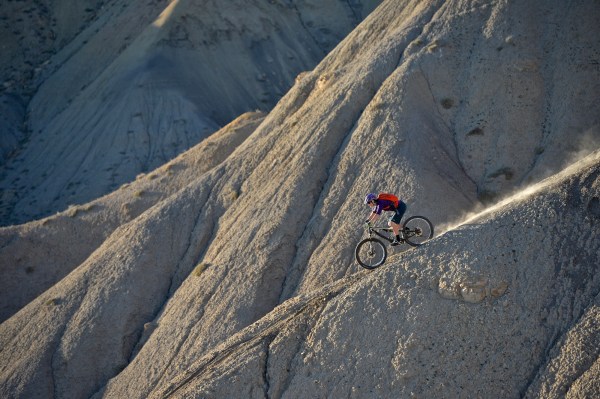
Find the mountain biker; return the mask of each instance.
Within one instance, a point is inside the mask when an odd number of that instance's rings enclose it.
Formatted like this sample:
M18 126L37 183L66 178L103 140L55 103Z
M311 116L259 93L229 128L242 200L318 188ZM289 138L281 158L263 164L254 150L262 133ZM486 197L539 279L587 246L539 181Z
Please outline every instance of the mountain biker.
M398 206L390 199L379 198L379 196L373 193L368 193L365 198L364 203L372 208L372 212L365 223L369 225L380 217L382 211L393 212L395 213L389 220L388 224L392 229L395 236L391 244L393 246L399 245L399 244L402 239L400 236L400 222L407 208L406 204L402 201L398 199Z

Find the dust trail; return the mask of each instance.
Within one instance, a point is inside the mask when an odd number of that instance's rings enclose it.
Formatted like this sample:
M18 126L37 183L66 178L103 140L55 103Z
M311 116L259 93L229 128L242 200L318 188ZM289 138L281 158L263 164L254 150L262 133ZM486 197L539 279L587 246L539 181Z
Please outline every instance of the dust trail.
M459 217L457 221L448 223L440 226L439 231L441 236L447 232L497 211L511 203L524 201L540 191L566 178L571 175L578 173L585 168L600 163L600 148L593 151L587 151L583 158L573 163L557 173L536 183L530 185L516 192L509 195L490 206L486 207L481 206Z
M600 124L591 127L582 133L574 132L573 137L569 143L565 144L566 148L558 154L543 154L541 157L541 162L532 170L532 174L528 177L530 182L536 182L554 175L560 171L567 168L571 165L577 163L600 149ZM558 163L555 167L548 164L542 165L544 162L544 157L549 158Z

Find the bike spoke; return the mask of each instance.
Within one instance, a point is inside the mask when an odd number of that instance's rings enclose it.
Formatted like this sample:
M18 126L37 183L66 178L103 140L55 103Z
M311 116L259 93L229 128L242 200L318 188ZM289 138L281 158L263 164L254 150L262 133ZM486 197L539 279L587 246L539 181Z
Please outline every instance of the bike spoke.
M408 243L413 246L417 246L421 245L433 237L433 226L427 218L419 216L414 216L406 220L404 224L405 232L405 238Z
M355 251L356 258L360 265L368 269L372 269L383 264L387 256L387 252L382 242L377 239L371 238L367 238L358 244Z

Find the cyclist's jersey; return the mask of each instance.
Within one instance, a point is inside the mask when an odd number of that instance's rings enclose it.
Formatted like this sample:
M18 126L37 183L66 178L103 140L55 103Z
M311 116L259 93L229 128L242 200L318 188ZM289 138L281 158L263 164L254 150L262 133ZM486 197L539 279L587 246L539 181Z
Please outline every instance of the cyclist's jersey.
M396 208L393 202L388 200L381 199L377 199L375 207L372 207L372 212L381 215L382 211L396 211Z

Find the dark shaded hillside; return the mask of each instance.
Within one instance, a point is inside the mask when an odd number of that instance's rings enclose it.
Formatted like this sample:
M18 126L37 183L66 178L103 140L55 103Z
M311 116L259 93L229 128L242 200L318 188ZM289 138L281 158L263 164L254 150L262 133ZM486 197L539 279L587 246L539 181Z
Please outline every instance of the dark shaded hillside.
M3 140L0 176L0 225L23 223L64 210L70 205L86 203L112 191L139 174L156 168L199 142L241 114L250 111L271 109L291 86L298 73L312 68L380 2L376 0L349 2L329 1L271 2L265 0L245 1L209 1L189 0L138 2L115 1L82 3L73 8L63 1L51 4L29 1L29 7L12 5L5 12L7 26L24 18L27 27L17 35L6 34L6 57L0 66L0 80L7 78L0 102L5 118L0 122L8 140ZM41 16L34 21L21 14L28 10ZM53 40L40 40L40 35L49 30ZM23 51L24 42L31 46L31 51Z
M0 165L4 164L23 146L33 133L27 105L35 95L40 85L75 53L81 50L90 38L123 8L127 8L126 2L112 1L83 0L75 3L68 1L5 1L0 11L0 41L3 56L0 60L0 129L2 136L0 143ZM150 21L156 17L167 1L153 1L148 3L138 15L141 21ZM70 81L63 82L53 95L54 101L62 102L62 97L71 97L67 94L76 89L71 85L77 78L72 75ZM98 57L94 57L99 67L103 64Z

